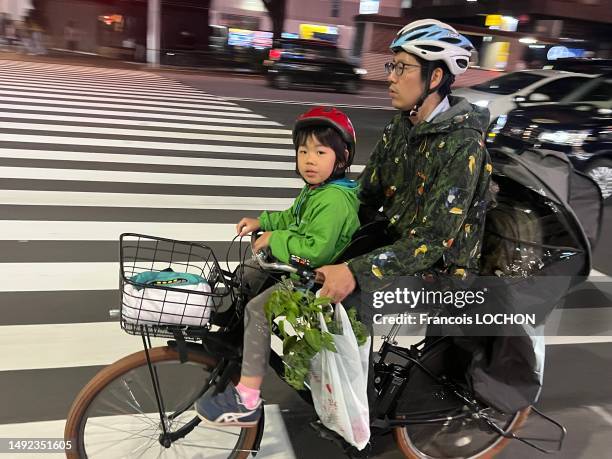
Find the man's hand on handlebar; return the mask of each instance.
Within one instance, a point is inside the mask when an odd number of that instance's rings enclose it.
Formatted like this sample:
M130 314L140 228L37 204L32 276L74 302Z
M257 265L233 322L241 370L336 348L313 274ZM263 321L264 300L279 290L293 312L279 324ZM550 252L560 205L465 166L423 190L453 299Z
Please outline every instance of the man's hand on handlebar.
M254 232L260 229L260 224L259 219L253 218L248 218L246 217L241 219L239 223L236 225L236 229L237 233L241 236L245 236L250 233Z
M344 264L329 265L321 267L315 270L317 274L316 282L322 281L323 285L320 291L320 296L333 298L334 302L341 302L356 289L356 282L354 277L347 265L343 263Z

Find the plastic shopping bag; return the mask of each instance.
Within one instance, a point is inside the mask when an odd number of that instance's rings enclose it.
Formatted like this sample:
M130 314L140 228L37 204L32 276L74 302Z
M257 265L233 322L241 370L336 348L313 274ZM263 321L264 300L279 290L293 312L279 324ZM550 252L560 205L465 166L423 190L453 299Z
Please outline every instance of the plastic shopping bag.
M370 437L368 400L367 391L368 362L370 350L370 336L363 345L359 346L351 325L349 318L343 306L339 302L335 307L335 321L342 326L342 334L334 335L334 342L337 352L330 351L324 349L312 359L309 377L309 383L315 408L320 420L325 426L341 435L346 441L360 450L364 448L368 442ZM323 332L328 332L322 313L320 317L320 327Z

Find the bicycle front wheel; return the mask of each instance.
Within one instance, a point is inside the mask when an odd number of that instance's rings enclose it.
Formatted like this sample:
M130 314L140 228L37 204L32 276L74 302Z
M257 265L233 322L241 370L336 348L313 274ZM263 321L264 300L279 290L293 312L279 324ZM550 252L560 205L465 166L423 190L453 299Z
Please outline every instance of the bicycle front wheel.
M149 355L159 382L159 398L162 402L164 423L168 432L185 432L185 437L164 445L160 440L163 428L151 374L144 351L130 355L101 370L81 391L75 400L68 416L65 431L65 439L72 441L73 449L68 455L69 459L83 458L162 457L202 457L220 459L246 459L251 452L257 436L257 427L245 428L217 428L200 423L193 408L194 401L205 391L211 374L217 363L215 358L200 353L188 352L188 361L182 364L177 351L169 347L157 347L149 350Z

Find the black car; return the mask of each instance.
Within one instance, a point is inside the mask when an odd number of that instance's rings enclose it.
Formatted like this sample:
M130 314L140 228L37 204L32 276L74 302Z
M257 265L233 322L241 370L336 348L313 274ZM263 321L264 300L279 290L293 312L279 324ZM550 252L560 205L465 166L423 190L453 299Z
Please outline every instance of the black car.
M271 85L281 89L287 89L294 85L315 86L324 86L351 93L357 92L361 84L361 77L368 72L357 67L346 60L337 46L332 43L318 40L286 39L277 43L275 47L270 50L268 58L264 63L267 68L267 76Z
M547 65L543 68L579 73L590 74L602 74L612 72L612 59L584 58L559 58L551 65Z
M612 196L612 73L591 80L568 95L558 105L542 105L518 108L498 118L491 125L487 134L487 142L490 147L520 151L530 147L551 149L564 152L569 157L575 168L590 175L599 185L605 198Z

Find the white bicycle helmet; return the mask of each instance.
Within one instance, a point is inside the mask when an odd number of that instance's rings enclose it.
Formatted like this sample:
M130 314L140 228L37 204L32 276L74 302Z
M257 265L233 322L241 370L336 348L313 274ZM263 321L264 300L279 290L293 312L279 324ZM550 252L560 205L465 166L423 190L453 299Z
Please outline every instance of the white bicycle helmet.
M433 19L422 19L410 23L399 31L390 46L391 50L395 52L402 50L422 58L428 61L443 61L454 76L459 75L467 70L471 53L474 49L472 43L449 25Z

